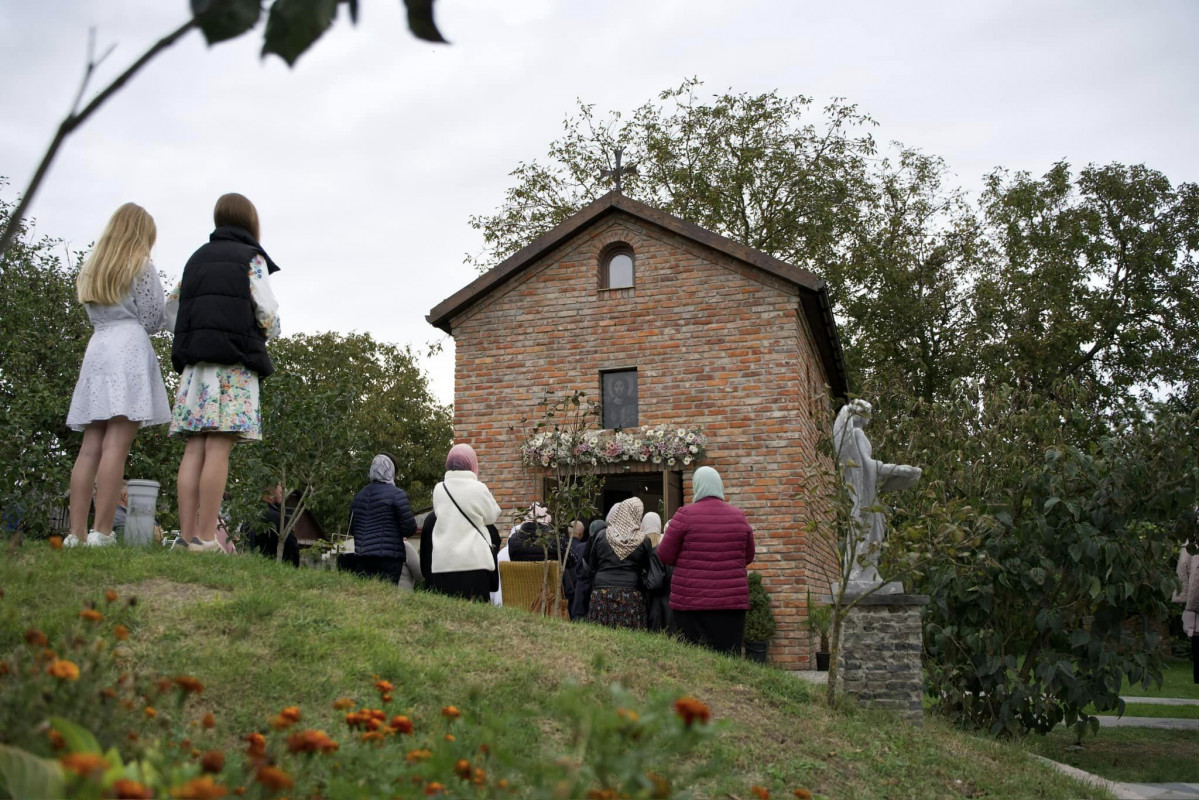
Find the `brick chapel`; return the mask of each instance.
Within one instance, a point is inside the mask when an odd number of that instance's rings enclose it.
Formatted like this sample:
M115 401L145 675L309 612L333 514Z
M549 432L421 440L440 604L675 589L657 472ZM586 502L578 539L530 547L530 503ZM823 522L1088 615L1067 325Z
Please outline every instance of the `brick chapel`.
M846 373L826 286L816 275L612 191L589 205L435 307L426 319L455 338L454 440L470 443L478 452L480 473L506 514L532 503L528 468L523 467L511 427L535 415L546 388L561 396L580 389L603 400L603 426L627 430L660 425L699 428L708 439L704 463L721 472L728 502L742 508L755 531L757 555L754 565L771 596L778 629L769 649L770 661L785 669L807 669L814 644L804 625L809 580L814 597L825 589L802 530L809 513L797 495L804 466L813 462L830 400L847 394ZM665 520L690 497L690 474L699 464L667 466L636 462L600 466L604 481L601 512L630 494L640 496L648 511L663 507Z

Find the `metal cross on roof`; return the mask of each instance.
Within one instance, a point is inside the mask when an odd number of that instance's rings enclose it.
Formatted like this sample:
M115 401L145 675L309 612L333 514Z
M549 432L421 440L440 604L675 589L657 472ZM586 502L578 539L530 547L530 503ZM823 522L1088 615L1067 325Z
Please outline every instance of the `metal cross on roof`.
M622 159L623 148L619 147L615 149L615 165L613 169L604 169L601 173L601 178L615 177L615 190L618 194L622 192L622 175L626 173L637 175L636 162L632 162L622 167L621 159Z

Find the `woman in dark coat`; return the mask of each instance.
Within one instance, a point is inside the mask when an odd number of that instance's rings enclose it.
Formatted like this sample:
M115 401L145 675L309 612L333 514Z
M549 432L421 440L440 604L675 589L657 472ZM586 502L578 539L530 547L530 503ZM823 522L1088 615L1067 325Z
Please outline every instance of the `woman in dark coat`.
M456 444L447 455L445 478L433 489L433 510L424 520L420 544L420 566L428 587L434 591L467 599L486 602L499 585L496 558L500 542L495 523L500 514L500 509L487 487L478 478L478 460L473 448L466 444Z
M643 575L649 564L651 545L640 528L643 506L639 498L633 497L620 502L614 507L608 518L608 526L593 537L588 553L588 568L592 581L591 597L587 619L604 625L634 629L646 629L646 607L643 592Z
M658 554L658 549L662 536L661 518L656 512L647 512L643 518L641 527L652 547L650 561L645 580L645 592L647 608L647 626L650 631L672 633L677 630L669 604L670 596L670 580L673 569L662 564Z
M753 531L741 510L725 502L723 484L717 471L707 466L696 469L693 478L693 502L675 513L658 548L658 555L664 565L675 567L671 580L670 606L679 629L687 640L720 651L741 655L746 611L749 607L747 569L755 554Z
M354 541L353 572L364 577L376 577L398 584L406 558L404 539L416 533L416 525L407 494L394 484L395 470L393 461L386 454L374 456L369 471L370 481L352 500L349 529Z

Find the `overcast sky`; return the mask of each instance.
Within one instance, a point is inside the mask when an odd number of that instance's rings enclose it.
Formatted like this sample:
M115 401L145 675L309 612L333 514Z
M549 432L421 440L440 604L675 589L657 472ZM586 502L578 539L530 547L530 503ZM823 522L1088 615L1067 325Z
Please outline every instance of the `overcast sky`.
M704 91L805 93L819 104L842 96L876 118L879 143L896 140L944 157L961 185L977 189L981 176L997 165L1040 173L1063 157L1073 163L1144 162L1177 182L1199 180L1197 89L1199 5L1195 0L858 2L683 0L437 0L438 25L453 45L432 46L408 35L400 0L360 0L360 24L351 27L344 6L334 27L290 70L279 58L259 59L261 30L209 49L195 31L156 59L67 142L32 207L38 231L82 248L95 239L115 207L129 200L146 206L158 223L155 263L175 280L190 253L207 239L215 197L232 190L249 195L261 212L263 245L284 270L273 278L285 332L358 331L419 350L442 335L424 321L429 309L477 276L462 258L483 246L467 217L496 209L518 161L541 158L579 98L606 110L629 111L693 74L705 82ZM0 174L10 179L6 200L23 189L80 84L90 26L101 48L118 45L91 84L97 91L156 40L186 20L188 0L0 0L0 42L5 78L0 84ZM438 398L453 401L452 341L443 354L423 362Z

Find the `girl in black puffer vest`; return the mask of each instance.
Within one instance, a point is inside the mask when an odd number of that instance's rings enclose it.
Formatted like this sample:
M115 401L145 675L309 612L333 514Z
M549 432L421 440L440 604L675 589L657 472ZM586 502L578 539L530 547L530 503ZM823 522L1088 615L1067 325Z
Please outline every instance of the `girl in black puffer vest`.
M251 201L239 194L227 194L218 199L214 212L215 228L208 243L199 248L187 262L179 285L167 299L168 325L173 329L172 364L180 376L169 433L187 438L178 474L178 503L182 540L195 552L227 552L231 547L218 540L219 509L227 478L229 454L235 442L262 440L258 379L273 372L265 341L279 334L278 307L267 278L279 269L260 246L258 215Z
M370 467L371 483L358 492L352 502L349 528L354 541L353 571L364 577L375 577L398 584L406 560L404 539L416 532L416 524L406 492L394 485L395 465L387 455L376 455Z

